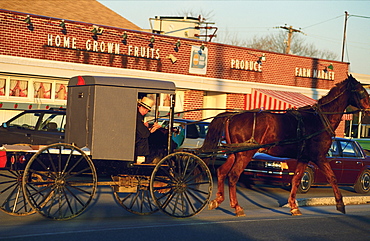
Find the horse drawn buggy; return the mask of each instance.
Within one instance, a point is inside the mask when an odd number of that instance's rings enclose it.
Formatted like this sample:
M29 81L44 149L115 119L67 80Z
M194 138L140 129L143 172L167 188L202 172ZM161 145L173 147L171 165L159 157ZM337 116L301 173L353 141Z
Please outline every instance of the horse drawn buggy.
M192 216L200 212L207 204L212 192L212 177L208 166L198 157L193 154L181 152L171 153L171 128L169 128L166 141L167 146L163 148L160 161L155 164L137 164L135 158L135 131L138 100L147 95L159 102L161 94L170 97L170 105L165 111L169 119L169 126L173 125L175 98L175 85L171 82L142 79L111 77L79 76L70 79L69 84L66 128L66 143L57 143L46 146L14 145L4 145L2 152L2 169L0 175L0 209L10 215L25 215L37 212L50 219L63 220L72 218L82 213L93 200L98 185L111 185L116 202L130 212L142 215L147 215L160 210L171 216L183 218ZM160 111L157 104L151 118L158 119Z
M240 175L256 152L261 151L276 156L283 156L297 159L297 165L288 202L291 208L291 215L302 215L295 201L297 189L305 169L310 161L315 163L325 175L328 182L332 185L338 211L345 213L345 206L333 172L326 158L332 139L346 109L350 105L361 110L368 110L370 106L368 93L360 83L351 76L336 85L313 106L307 106L293 110L259 110L221 113L214 118L209 126L207 135L201 148L187 152L172 152L171 135L172 128L168 128L166 153L157 164L135 164L134 151L135 127L137 100L144 96L153 95L158 104L160 94L169 94L171 102L168 109L169 125L173 125L175 100L175 85L170 82L127 78L80 76L71 79L69 83L67 115L66 143L57 143L39 148L31 147L27 150L13 146L4 150L1 159L6 164L0 175L0 207L2 211L14 215L24 215L37 212L48 218L60 220L69 219L81 214L92 200L98 185L111 185L116 201L127 210L133 213L144 215L153 213L159 210L171 216L183 218L192 216L203 210L209 202L209 209L217 208L224 200L224 182L228 177L229 186L230 206L235 209L236 216L244 216L244 210L238 203L236 193L236 185ZM215 200L210 201L212 189L212 176L207 164L201 158L207 159L221 153L227 153L228 157L224 164L217 169L218 189ZM158 118L159 113L156 109L154 119Z

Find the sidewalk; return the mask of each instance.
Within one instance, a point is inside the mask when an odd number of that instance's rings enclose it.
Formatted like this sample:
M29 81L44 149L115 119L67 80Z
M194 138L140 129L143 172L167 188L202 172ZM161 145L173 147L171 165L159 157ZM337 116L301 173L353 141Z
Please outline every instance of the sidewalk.
M316 198L303 198L297 199L297 202L299 207L310 206L331 205L336 205L334 197L318 197ZM347 205L369 204L370 204L370 196L345 196L347 197L343 197L344 204ZM290 207L288 206L290 205L286 204L282 207Z

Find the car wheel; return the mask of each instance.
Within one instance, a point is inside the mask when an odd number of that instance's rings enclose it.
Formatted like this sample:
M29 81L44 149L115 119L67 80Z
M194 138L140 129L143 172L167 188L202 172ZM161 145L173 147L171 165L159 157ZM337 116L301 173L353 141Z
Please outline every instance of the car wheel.
M298 187L297 193L306 193L310 190L313 180L313 172L311 168L306 168L306 169L301 179L301 181Z
M355 191L358 193L365 194L363 193L368 193L370 189L370 170L364 170L360 175L357 180L354 186Z

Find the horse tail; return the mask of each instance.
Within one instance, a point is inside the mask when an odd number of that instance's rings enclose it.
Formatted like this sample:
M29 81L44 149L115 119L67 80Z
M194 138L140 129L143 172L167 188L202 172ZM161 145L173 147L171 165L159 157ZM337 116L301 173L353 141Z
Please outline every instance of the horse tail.
M201 148L199 149L202 151L207 151L212 150L217 148L223 134L225 134L225 123L227 119L231 116L236 114L233 112L223 112L214 117L208 128L207 134L203 144Z

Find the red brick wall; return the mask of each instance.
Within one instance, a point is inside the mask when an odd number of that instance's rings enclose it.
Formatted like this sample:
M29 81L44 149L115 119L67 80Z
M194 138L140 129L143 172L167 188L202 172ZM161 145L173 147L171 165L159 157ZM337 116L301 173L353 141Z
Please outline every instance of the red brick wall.
M79 22L65 21L66 28L63 34L63 28L59 26L62 20L31 15L32 28L28 28L28 24L25 22L26 14L17 13L0 9L0 21L1 37L0 54L5 55L88 64L112 67L151 71L203 77L235 80L311 88L330 89L334 84L343 80L347 77L348 69L348 64L340 62L255 50L246 48L181 38L181 46L175 51L175 44L180 38L110 27L104 27L103 35L98 35L96 42L92 37L92 25ZM199 46L203 43L208 49L208 62L206 75L189 74L189 63L192 45ZM295 76L295 68L322 69L330 64L334 65L335 81L329 80ZM263 62L261 72L231 68L231 60L257 61L263 53L267 60ZM185 94L184 110L203 108L203 91L188 90ZM226 108L244 108L245 96L241 94L228 94ZM58 47L55 42L56 35L63 40L66 38L76 38L76 49L67 48L62 45ZM143 57L135 57L127 53L130 45L145 51ZM108 43L120 44L120 54L108 53L107 49ZM203 114L199 111L184 114L184 118L195 119L201 119ZM86 41L104 47L104 51L100 48L96 51L88 50L86 46ZM174 64L167 58L171 54L178 58ZM53 42L48 45L48 35L53 35ZM151 47L149 39L154 35L155 41ZM128 36L124 44L122 36L126 32ZM152 58L151 53L155 53ZM148 58L147 53L151 54Z
M176 53L175 44L179 38L110 27L104 27L103 35L98 35L96 44L105 46L105 52L88 51L86 47L86 41L94 42L91 30L93 24L66 21L66 34L63 34L60 26L61 20L31 15L33 30L29 30L24 20L27 15L6 11L0 11L0 27L2 31L1 37L0 54L77 63L81 63L105 66L188 75L194 75L189 73L189 63L192 45L200 46L203 42L189 39L181 39L181 46ZM198 76L255 82L303 87L330 89L336 83L345 79L348 71L347 63L323 60L291 55L260 51L246 48L206 42L205 45L208 49L208 59L207 74ZM335 81L300 77L295 77L295 68L323 69L330 64L334 65ZM263 53L267 57L262 66L262 72L257 72L230 68L231 59L236 59L256 62ZM136 46L146 51L151 51L149 40L153 35L155 39L153 49L159 49L159 59L144 57L140 58L127 55L128 46ZM50 47L47 40L48 34L54 37L58 36L63 37L76 38L77 49L73 49L55 46L55 42ZM120 55L108 53L107 48L107 43L120 44ZM173 54L178 60L174 64L166 57ZM122 43L124 31L128 36L126 44Z
M245 109L245 95L243 94L229 94L227 95L227 99L226 108L229 109Z
M335 132L336 136L339 137L344 137L345 129L345 121L341 121Z
M189 110L199 109L203 108L203 91L189 90L187 91L185 91L184 98L184 111ZM202 111L190 111L192 112L188 112L184 113L184 118L187 119L198 120L202 119Z

